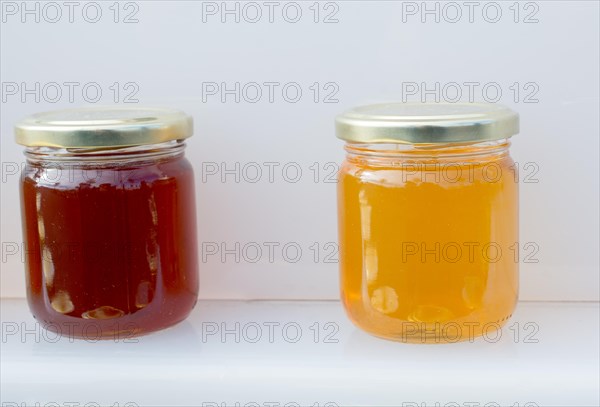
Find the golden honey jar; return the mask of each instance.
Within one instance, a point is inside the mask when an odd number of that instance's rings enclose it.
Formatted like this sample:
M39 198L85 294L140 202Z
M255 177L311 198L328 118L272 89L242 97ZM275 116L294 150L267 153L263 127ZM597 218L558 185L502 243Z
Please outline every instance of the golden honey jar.
M509 154L509 138L518 132L519 119L516 113L502 106L490 104L411 104L392 103L359 107L336 117L336 136L345 141L346 158L339 173L338 194L341 294L347 314L358 327L377 336L402 342L443 343L470 340L482 335L493 335L512 315L518 296L518 259L514 257L518 246L518 182L513 161Z

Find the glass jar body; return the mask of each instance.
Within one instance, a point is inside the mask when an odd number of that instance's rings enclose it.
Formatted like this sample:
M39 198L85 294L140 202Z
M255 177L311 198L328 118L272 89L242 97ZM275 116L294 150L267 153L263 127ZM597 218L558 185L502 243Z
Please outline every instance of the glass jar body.
M340 170L338 186L338 214L340 253L341 295L347 314L357 326L374 335L403 342L439 343L469 340L481 335L493 337L513 312L518 297L518 181L514 163L508 152L508 141L502 140L484 143L404 145L346 144L348 155Z
M198 292L198 272L194 181L192 167L184 156L182 141L156 145L86 152L47 148L28 148L27 163L21 182L21 195L28 299L33 315L45 328L68 336L89 339L121 339L166 328L184 319L195 306Z

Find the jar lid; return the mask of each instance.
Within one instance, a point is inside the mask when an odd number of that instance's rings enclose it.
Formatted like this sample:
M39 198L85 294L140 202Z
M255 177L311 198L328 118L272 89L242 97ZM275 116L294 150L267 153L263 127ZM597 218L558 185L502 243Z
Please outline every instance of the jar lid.
M15 126L15 138L17 143L27 146L41 146L71 148L119 147L153 144L191 137L193 129L193 119L180 110L161 108L131 107L87 107L82 108L45 112L32 115L18 122Z
M440 143L463 142L505 139L519 133L519 117L517 113L506 107L497 104L475 103L386 103L357 107L336 117L336 137L354 143Z

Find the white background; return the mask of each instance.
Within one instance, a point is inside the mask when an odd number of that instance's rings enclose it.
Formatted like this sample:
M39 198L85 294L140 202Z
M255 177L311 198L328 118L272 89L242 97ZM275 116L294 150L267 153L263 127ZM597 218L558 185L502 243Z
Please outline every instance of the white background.
M2 167L1 214L2 268L0 279L2 297L22 297L25 293L22 253L13 251L22 242L16 167L23 163L22 148L14 143L12 127L18 118L40 111L84 105L94 97L93 87L85 98L81 93L84 85L96 82L104 94L96 104L113 104L115 81L121 89L116 101L119 105L133 88L139 104L173 106L194 116L196 135L189 141L187 153L196 171L199 238L206 245L240 245L240 262L232 254L225 256L201 254L201 297L208 299L338 299L337 264L324 261L336 238L335 183L325 182L333 167L343 159L342 142L334 137L333 126L334 114L356 105L382 101L434 99L432 94L407 95L411 82L432 89L439 83L441 100L455 97L453 82L461 84L463 100L470 99L465 82L475 82L474 101L495 100L495 89L503 91L499 101L521 113L521 133L513 139L512 155L530 182L521 182L521 247L530 241L539 247L534 263L521 263L521 300L599 300L598 259L599 137L599 7L597 1L567 2L558 1L477 3L470 23L469 9L458 1L463 17L453 24L457 9L438 2L439 23L434 15L408 14L422 3L347 1L317 4L319 22L315 22L314 2L298 2L303 16L294 24L295 8L287 2L279 2L269 23L268 9L261 1L262 19L251 24L257 10L239 3L240 17L202 14L221 3L146 1L120 5L117 24L112 2L98 2L103 16L94 24L84 19L81 2L69 23L69 8L60 5L62 16L55 24L56 11L38 3L38 14L21 15L21 2L3 2L1 36L1 155ZM209 82L220 84L279 82L271 104L263 84L263 99L251 104L252 93L241 96L238 104L230 94L223 103L218 95L202 94ZM282 98L281 89L285 83L299 84L303 97L294 104ZM231 173L222 182L212 163L234 170L239 162L239 183ZM266 242L277 244L272 263L268 257ZM255 264L248 261L256 256L255 246L263 246L262 256ZM77 82L72 101L65 82ZM276 163L272 183L265 163ZM303 249L300 259L293 264L294 246ZM247 182L256 176L256 165L264 171L257 183ZM321 90L315 103L312 87L316 81ZM338 90L329 104L323 101L330 90ZM138 23L121 22L132 11ZM52 82L58 83L63 94L55 103L56 89ZM503 12L497 23L485 21L495 19L497 7ZM298 167L303 171L297 182L291 182ZM40 92L27 94L23 88L34 89L38 82ZM94 19L95 10L87 8L85 18ZM337 22L322 22L329 13Z

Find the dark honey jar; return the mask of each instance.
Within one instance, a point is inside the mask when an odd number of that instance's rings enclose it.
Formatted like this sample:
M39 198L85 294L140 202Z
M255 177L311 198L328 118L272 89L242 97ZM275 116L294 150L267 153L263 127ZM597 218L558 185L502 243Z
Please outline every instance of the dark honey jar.
M196 303L198 291L198 271L194 179L192 167L184 155L185 139L192 135L192 119L181 111L156 108L98 108L94 107L42 113L25 118L16 125L16 141L25 146L26 165L21 180L22 215L28 302L33 315L46 329L72 337L91 339L115 339L138 335L166 328L186 318Z

